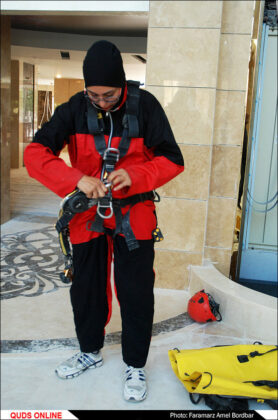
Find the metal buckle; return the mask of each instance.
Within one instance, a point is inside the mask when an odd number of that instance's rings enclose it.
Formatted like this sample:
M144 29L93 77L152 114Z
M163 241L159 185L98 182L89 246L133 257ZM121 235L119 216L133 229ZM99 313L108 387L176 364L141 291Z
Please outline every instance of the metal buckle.
M120 155L120 151L118 149L109 147L105 150L103 156L103 160L106 160L110 158L115 159L115 163L118 162ZM110 157L109 155L110 153Z
M97 209L97 213L101 218L106 219L111 218L113 214L113 209L112 202L113 201L109 200L109 203L105 204L106 203L102 204L101 205L100 201L98 202ZM110 213L107 215L102 214L100 210L101 208L106 209L110 208Z

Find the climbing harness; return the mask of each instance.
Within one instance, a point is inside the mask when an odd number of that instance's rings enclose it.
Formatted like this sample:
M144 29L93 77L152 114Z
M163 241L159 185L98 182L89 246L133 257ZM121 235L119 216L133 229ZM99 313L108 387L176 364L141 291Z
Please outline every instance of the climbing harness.
M106 112L110 120L110 133L107 146L104 137L104 125L102 115L87 97L87 123L90 134L93 134L96 148L103 160L101 176L101 180L105 183L110 173L114 171L115 166L119 159L126 155L128 151L132 137L138 137L139 133L138 112L139 108L140 90L139 91L140 82L134 81L127 81L127 96L125 113L122 121L123 129L122 137L118 149L111 147L111 143L113 134L113 120L110 112ZM130 211L132 206L140 202L151 200L155 202L160 201L159 195L153 191L148 192L131 196L125 199L117 200L112 198L112 192L110 187L105 197L99 199L97 207L97 212L94 221L87 222L87 229L92 231L109 234L113 236L120 233L124 234L128 249L131 251L139 247L139 245L132 230L130 223ZM112 217L115 213L116 225L116 229L112 232L103 226L104 219ZM154 241L159 241L163 239L162 232L157 228L153 235ZM128 205L131 206L123 217L120 209Z
M112 197L111 183L108 182L108 175L113 172L117 163L128 151L132 137L139 137L139 131L138 114L140 94L139 90L140 82L127 81L127 93L126 108L122 123L123 125L123 134L118 149L111 147L113 132L113 121L110 111L106 112L110 120L110 132L107 146L104 135L104 123L102 114L98 108L92 104L87 94L85 95L87 102L87 122L89 133L93 135L95 143L96 149L101 156L103 161L100 180L104 183L108 190L105 196L97 199L88 199L84 193L77 189L65 197L61 204L58 222L56 224L56 228L59 234L60 245L65 258L65 268L64 273L61 273L60 277L63 282L68 283L72 280L73 274L72 258L70 244L68 239L69 235L68 224L75 214L83 212L95 205L97 206L95 220L87 222L86 229L92 231L108 234L112 236L123 233L129 251L136 249L139 245L130 225L130 210L135 204L149 200L156 202L160 202L160 197L155 191L151 191L135 195L122 199L116 199ZM116 226L114 231L103 226L105 219L111 218L115 214ZM157 226L152 233L153 240L156 242L163 240L163 235ZM126 214L122 215L121 208L130 206Z
M169 351L168 354L172 368L177 377L183 384L186 389L193 404L198 404L203 397L206 404L214 410L244 410L248 409L248 401L253 399L263 403L267 403L273 408L277 408L278 391L277 370L277 354L278 346L274 345L254 344L248 345L249 344L234 345L227 345L196 349L184 350L174 349Z
M69 238L69 223L76 214L86 211L91 207L99 204L100 199L88 199L82 191L76 189L65 197L61 203L58 220L55 226L59 236L59 242L65 261L65 269L60 275L61 280L65 283L69 283L72 279L73 275L72 254ZM158 203L159 197L156 192L148 192L146 193L139 194L123 199L116 199L112 198L112 203L111 208L115 210L115 214L119 214L120 209L128 205L133 205L139 202L150 200ZM135 249L137 247L134 243L134 236L130 227L129 218L122 217L122 229L125 234L125 239L129 250ZM102 226L98 229L98 225L91 229L90 226L93 222L88 222L86 227L90 230L99 231L103 232L110 235L112 234L111 230L107 229ZM158 226L153 232L153 239L156 243L164 239ZM119 231L116 228L114 235Z
M222 317L219 311L220 304L216 303L212 296L203 290L201 290L193 295L189 300L188 303L187 311L190 317L194 320L198 322L203 323L215 321L221 321Z

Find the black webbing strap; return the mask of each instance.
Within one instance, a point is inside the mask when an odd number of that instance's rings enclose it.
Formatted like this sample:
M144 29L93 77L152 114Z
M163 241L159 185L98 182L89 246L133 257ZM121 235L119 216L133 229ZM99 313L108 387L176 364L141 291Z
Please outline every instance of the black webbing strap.
M211 395L205 394L204 396L205 404L213 410L225 410L229 411L238 410L243 410L244 411L249 409L249 404L248 399L242 398L224 397L217 395Z
M278 351L278 346L276 346L276 347L267 351L263 353L261 353L257 351L250 352L248 355L238 355L237 358L240 363L244 363L249 361L250 359L247 357L250 356L252 358L259 356L262 356L266 354L270 353L274 351Z
M87 121L88 129L89 133L94 135L95 145L97 150L102 157L104 153L104 152L107 148L103 132L104 131L104 127L102 119L102 114L91 104L89 100L87 100Z
M62 213L64 214L60 217L55 226L59 234L63 229L67 228L68 224L74 216L74 214L72 213Z
M189 395L191 402L195 405L197 405L199 403L203 396L200 394L189 393Z
M87 98L87 121L89 133L94 135L95 146L98 152L103 157L103 173L111 173L114 169L118 159L124 156L128 151L132 137L138 137L139 131L138 115L140 95L140 82L132 81L127 81L127 99L125 104L126 108L122 123L123 123L123 134L118 149L118 156L117 149L107 148L104 135L104 126L101 112L97 111ZM121 208L127 205L133 205L138 202L153 199L153 193L149 193L145 196L141 194L131 197L125 201L121 200L113 200L111 191L104 197L99 200L98 211L93 222L87 222L87 229L93 231L111 234L111 229L106 229L103 225L103 219L100 214L105 215L108 198L112 203L113 211L115 215L116 223L116 228L112 235L114 236L119 233L123 233L129 250L135 249L139 246L130 225L129 212L123 217L121 213Z
M261 380L258 380L254 381L244 381L244 383L251 383L255 386L269 386L267 387L278 389L278 381Z
M122 222L123 218L121 210L122 209L118 206L113 206L113 209L115 217L115 228L114 232L112 229L112 236L114 237L122 232Z
M74 214L65 212L62 215L57 222L55 226L57 231L59 234L59 240L62 251L66 258L67 257L71 257L71 250L68 238L68 233L69 235L68 229L68 225L71 220L74 216Z
M205 404L213 410L248 410L249 406L248 399L242 398L238 398L228 397L210 394L199 394L189 393L189 396L192 403L197 405L203 397L205 401Z
M120 207L114 207L114 213L116 221L116 226L115 230L108 229L103 226L103 217L102 219L97 212L93 222L87 222L87 230L96 231L94 232L104 233L114 237L118 234L123 233L125 238L126 243L129 251L131 251L139 247L139 245L133 232L130 223L130 210L123 216L122 215Z
M86 225L86 229L90 231L94 231L100 233L108 233L103 225L103 218L102 218L96 213L94 221L88 221Z
M138 137L139 133L138 113L139 107L139 100L140 96L139 92L140 82L134 81L128 80L130 81L127 81L128 90L128 94L126 104L126 111L128 126L128 131L129 129L128 136L131 137Z
M126 155L127 152L129 148L131 140L131 137L128 136L128 128L124 126L122 138L120 143L119 146L120 158L121 158Z
M139 247L139 245L133 232L130 225L130 220L129 218L130 214L129 210L123 217L122 215L120 207L115 207L114 211L116 222L116 226L115 230L108 229L103 226L103 219L97 213L93 222L87 222L87 230L96 231L94 232L104 233L113 237L114 237L118 234L123 233L125 238L126 243L129 251L131 251Z
M278 351L278 346L277 346L273 349L271 349L263 353L260 353L257 351L252 352L248 355L253 358L257 356L262 356L266 354L274 351Z
M123 157L127 152L129 148L131 139L133 137L138 137L139 133L138 112L139 108L140 92L139 87L141 82L133 81L127 81L128 90L127 91L126 110L123 119L123 126L124 128L122 138L119 147L120 157ZM87 97L87 124L89 133L94 135L95 145L98 152L102 157L107 147L103 133L104 131L104 126L101 112L99 111L91 104L89 99Z
M209 301L209 304L212 312L216 319L216 321L220 322L222 320L222 316L219 310L220 305L217 303L215 301L212 296L208 293L207 293Z
M86 228L91 231L95 231L101 233L105 233L114 237L119 233L123 233L129 250L133 250L139 247L139 245L133 232L130 223L130 208L128 211L123 217L120 209L128 205L132 206L140 202L151 200L153 201L155 196L153 192L151 191L145 193L133 195L124 199L113 199L112 202L114 212L116 221L116 229L114 230L108 229L103 226L103 220L97 212L93 222L88 222Z
M132 230L130 223L130 209L129 209L122 219L122 231L125 237L125 240L129 251L139 248L139 245L137 240Z
M98 120L97 111L95 107L91 104L89 100L87 100L87 119L88 129L91 134L100 134L102 131Z
M113 204L114 206L118 206L122 208L127 206L128 205L134 205L140 202L146 201L149 200L154 201L155 197L155 193L153 191L149 191L149 192L142 193L134 195L131 196L126 198L120 199L113 199Z
M126 110L123 119L122 123L124 128L122 138L119 146L120 156L121 157L125 156L129 148L131 139L133 137L139 137L139 124L138 120L139 108L140 92L139 88L140 86L140 82L134 81L127 81L128 91L127 90Z
M230 411L233 410L237 410L244 411L249 409L249 401L253 401L257 399L255 398L243 397L239 398L235 397L231 397L209 394L199 394L189 393L189 396L192 403L197 405L203 397L205 401L205 404L213 410L226 410ZM277 400L264 399L264 402L274 409L278 408Z

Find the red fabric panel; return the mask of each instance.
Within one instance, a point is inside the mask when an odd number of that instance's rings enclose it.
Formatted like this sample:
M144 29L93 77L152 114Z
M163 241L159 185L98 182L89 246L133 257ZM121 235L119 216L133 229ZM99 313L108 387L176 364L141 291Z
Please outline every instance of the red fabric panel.
M112 312L112 297L111 278L111 269L113 250L113 242L112 238L108 236L107 238L108 240L108 249L107 268L107 294L108 306L109 310L106 323L105 325L107 325L109 322L111 318Z
M24 162L30 176L36 179L60 197L64 197L75 189L78 182L83 175L83 174L79 169L70 167L60 158L52 153L50 149L38 143L32 142L26 148L24 154Z

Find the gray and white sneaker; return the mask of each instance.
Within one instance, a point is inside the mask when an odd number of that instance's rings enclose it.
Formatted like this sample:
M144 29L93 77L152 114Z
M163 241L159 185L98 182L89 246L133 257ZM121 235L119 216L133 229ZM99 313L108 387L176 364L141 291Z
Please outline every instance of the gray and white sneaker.
M124 396L125 400L134 402L138 402L144 400L147 395L147 390L145 372L143 368L135 368L131 366L127 366L125 373Z
M62 363L57 367L55 371L58 376L63 379L68 379L73 378L79 375L85 371L85 370L100 367L102 364L103 359L100 351L93 353L88 353L80 352L76 354Z

